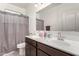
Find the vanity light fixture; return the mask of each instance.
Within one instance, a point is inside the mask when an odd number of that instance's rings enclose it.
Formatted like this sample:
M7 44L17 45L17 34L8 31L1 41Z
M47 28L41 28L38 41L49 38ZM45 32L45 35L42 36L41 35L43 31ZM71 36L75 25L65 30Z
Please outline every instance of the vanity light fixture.
M5 12L7 12L20 15L22 14L19 12L7 9L5 9Z

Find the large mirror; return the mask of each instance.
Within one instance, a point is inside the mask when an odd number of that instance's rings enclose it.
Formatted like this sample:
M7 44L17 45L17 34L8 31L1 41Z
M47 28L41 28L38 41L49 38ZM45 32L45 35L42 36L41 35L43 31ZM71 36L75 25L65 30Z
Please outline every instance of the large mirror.
M78 7L71 7L72 5L75 6L78 4L70 3L71 4L67 3L68 4L62 3L64 4L58 3L53 3L51 4L42 10L36 13L39 14L41 20L42 18L44 21L44 28L46 28L46 26L50 26L51 29L49 30L54 31L79 31L79 25L78 27L79 23L79 14L78 9L75 9ZM39 20L38 22L40 22ZM41 24L40 23L40 25L41 25ZM37 27L38 27L38 26L37 25Z
M78 40L79 40L79 39L76 38L79 36L79 32L78 34L79 30L79 4L77 3L54 3L50 4L50 5L36 13L39 15L40 19L43 19L44 21L44 30L46 30L46 27L50 28L50 32L51 30L54 34L54 32L59 32L64 33L62 35L66 37L68 37L66 38L73 40L71 39L75 40L73 39Z

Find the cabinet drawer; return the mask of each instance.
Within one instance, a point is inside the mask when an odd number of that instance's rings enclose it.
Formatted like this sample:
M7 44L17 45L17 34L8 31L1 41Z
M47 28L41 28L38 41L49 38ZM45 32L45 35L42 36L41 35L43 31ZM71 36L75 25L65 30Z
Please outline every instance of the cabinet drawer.
M35 41L31 39L26 37L25 40L25 42L30 44L36 47L36 41Z
M67 56L72 55L67 53L66 53L60 50L56 49L52 47L50 47L44 44L40 43L38 43L38 49L40 49L47 53L48 54L52 56Z

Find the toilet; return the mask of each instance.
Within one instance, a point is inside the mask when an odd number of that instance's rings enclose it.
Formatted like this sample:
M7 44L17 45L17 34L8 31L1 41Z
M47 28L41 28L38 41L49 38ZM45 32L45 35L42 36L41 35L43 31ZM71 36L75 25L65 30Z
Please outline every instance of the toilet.
M17 44L17 48L19 49L19 55L23 56L24 54L25 56L25 42L23 43Z

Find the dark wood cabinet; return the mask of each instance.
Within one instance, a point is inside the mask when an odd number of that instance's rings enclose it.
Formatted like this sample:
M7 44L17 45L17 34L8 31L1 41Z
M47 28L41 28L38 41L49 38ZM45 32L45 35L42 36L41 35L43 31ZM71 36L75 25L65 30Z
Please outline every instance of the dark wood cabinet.
M26 44L25 51L25 55L27 56L31 56L31 47L29 46L32 46L27 43Z
M53 56L66 56L73 55L60 50L49 46L38 42L38 49L40 49L48 54L48 55Z
M31 56L36 56L36 48L34 46L30 46L31 48Z
M25 39L27 40L25 40L26 42L27 43L34 46L35 48L36 46L36 41L35 41L31 39L26 37Z
M25 42L26 42L25 55L28 56L36 56L36 41L33 40L29 38L26 38Z
M38 54L36 55L41 56L49 56L47 54L40 50L37 51Z
M51 47L45 44L38 42L26 37L26 41L25 39L26 43L26 49L25 47L26 54L24 55L29 56L74 56L72 54L65 52L61 50L57 49L53 47Z

